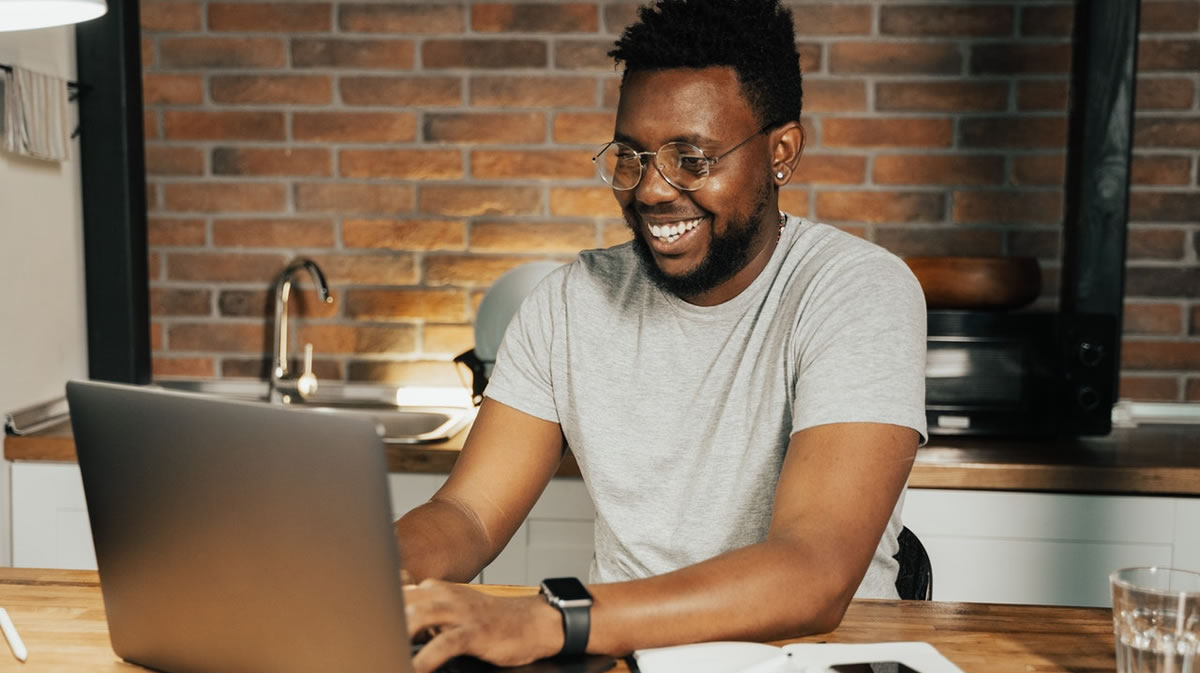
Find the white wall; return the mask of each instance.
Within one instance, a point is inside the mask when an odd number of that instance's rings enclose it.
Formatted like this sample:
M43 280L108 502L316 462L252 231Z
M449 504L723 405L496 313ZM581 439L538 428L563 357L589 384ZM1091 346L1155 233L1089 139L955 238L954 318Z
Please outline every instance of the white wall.
M87 375L80 183L77 141L72 142L71 160L60 163L31 160L0 151L0 414L62 395L66 379ZM0 63L22 66L69 79L75 78L74 27L0 33ZM0 565L11 564L10 470L8 461L0 461Z

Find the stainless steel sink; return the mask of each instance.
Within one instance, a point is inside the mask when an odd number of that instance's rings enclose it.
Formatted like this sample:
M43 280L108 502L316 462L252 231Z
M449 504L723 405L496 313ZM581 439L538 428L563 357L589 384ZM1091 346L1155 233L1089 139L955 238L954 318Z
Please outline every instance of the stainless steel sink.
M380 425L385 443L416 444L435 442L454 436L470 423L476 413L466 391L457 389L400 387L375 384L322 382L316 395L308 400L286 405L292 408L320 413L371 417ZM208 380L180 380L157 380L154 385L167 389L237 399L268 401L269 386L265 381L212 379Z

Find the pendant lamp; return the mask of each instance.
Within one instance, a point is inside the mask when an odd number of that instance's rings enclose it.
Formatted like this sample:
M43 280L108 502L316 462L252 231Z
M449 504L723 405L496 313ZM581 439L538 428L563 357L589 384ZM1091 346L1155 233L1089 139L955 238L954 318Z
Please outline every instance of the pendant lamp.
M77 23L99 17L106 13L107 7L105 0L0 0L0 32L26 30Z

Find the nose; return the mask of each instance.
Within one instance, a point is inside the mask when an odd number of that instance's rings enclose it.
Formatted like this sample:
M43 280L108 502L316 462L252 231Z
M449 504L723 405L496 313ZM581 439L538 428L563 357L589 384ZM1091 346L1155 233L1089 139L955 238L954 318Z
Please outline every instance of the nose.
M641 204L650 205L672 201L678 196L679 191L664 178L659 167L659 160L658 156L652 156L643 170L642 178L634 190L635 197Z

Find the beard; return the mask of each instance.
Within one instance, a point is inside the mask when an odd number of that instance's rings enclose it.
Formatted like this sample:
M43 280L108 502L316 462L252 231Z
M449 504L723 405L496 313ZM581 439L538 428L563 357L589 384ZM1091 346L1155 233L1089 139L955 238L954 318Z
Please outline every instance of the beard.
M626 209L625 216L626 223L633 232L633 247L641 261L651 281L662 290L684 299L702 294L714 289L731 278L750 262L754 242L769 205L770 189L764 184L755 198L754 204L748 216L731 218L725 231L718 235L710 217L709 238L706 254L699 264L691 270L679 275L669 275L660 268L646 239L646 233L630 209Z

